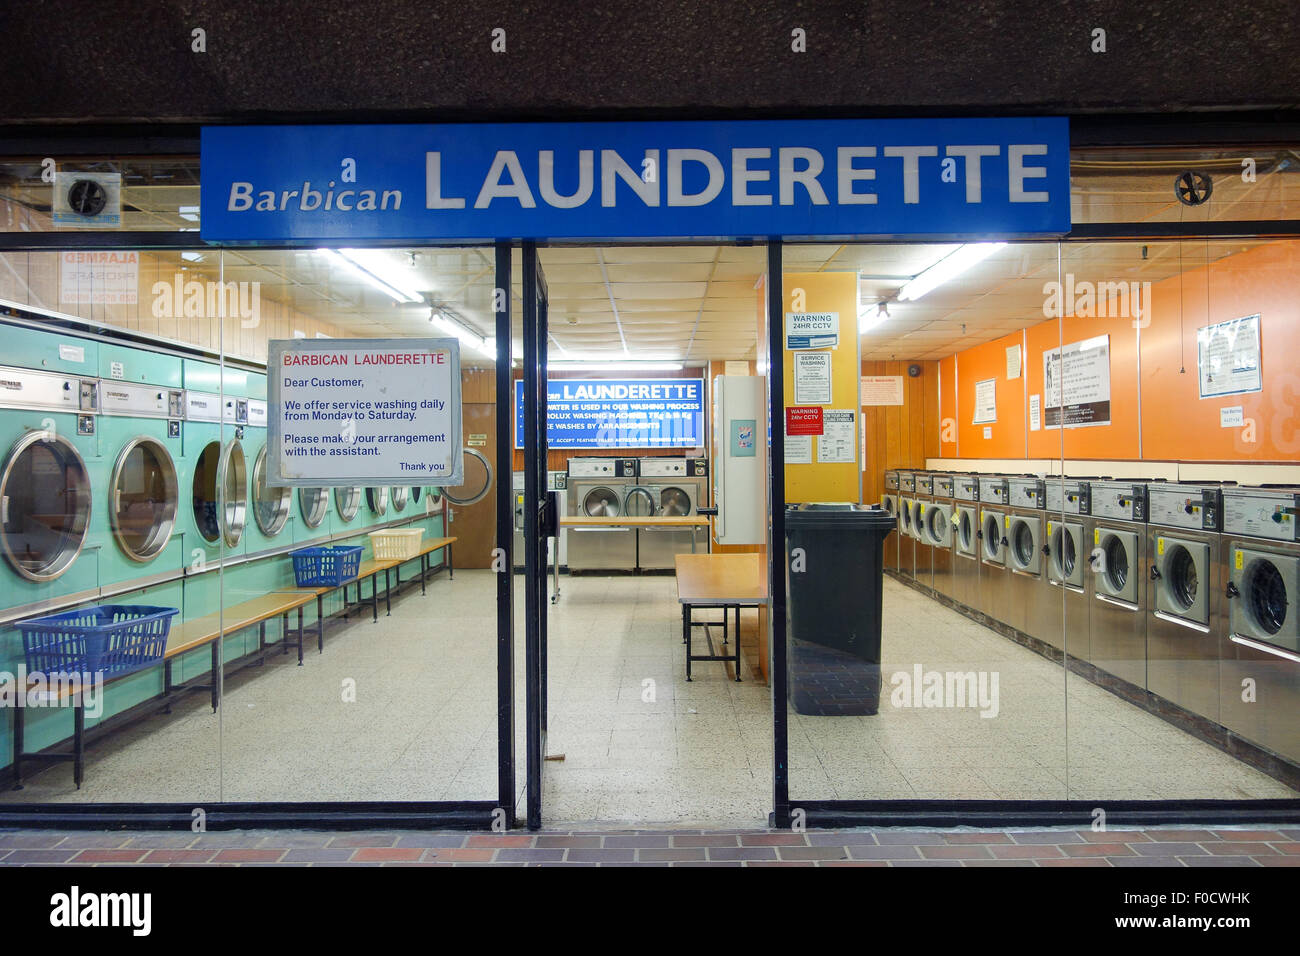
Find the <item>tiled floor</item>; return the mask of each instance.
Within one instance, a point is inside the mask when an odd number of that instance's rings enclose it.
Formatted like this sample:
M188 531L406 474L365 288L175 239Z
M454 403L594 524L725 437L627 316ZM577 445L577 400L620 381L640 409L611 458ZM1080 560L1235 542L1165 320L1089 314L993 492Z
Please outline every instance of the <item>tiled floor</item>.
M279 865L308 866L449 865L686 866L861 866L934 867L939 866L1300 867L1300 829L1253 829L1197 830L1154 829L1102 832L1068 829L1004 831L864 829L796 832L765 830L668 830L572 831L496 834L452 832L344 833L289 831L232 831L198 835L191 833L0 833L0 865Z
M324 655L310 650L303 668L279 656L227 679L224 704L214 716L202 694L193 695L170 716L152 717L100 741L89 750L86 784L75 791L67 764L31 776L25 790L0 794L7 801L419 800L495 798L495 578L488 572L463 571L396 600L392 616L332 623ZM1053 664L890 579L885 588L884 667L887 699L892 674L914 670L997 672L997 717L983 718L975 709L883 707L876 717L790 717L791 797L797 800L837 798L1294 798L1296 792L1076 677ZM565 577L561 602L551 609L548 754L565 757L545 764L544 804L547 827L645 825L756 828L765 826L771 791L770 689L752 680L731 681L720 664L699 664L692 683L685 682L678 607L671 577ZM522 632L518 663L518 764L523 765Z

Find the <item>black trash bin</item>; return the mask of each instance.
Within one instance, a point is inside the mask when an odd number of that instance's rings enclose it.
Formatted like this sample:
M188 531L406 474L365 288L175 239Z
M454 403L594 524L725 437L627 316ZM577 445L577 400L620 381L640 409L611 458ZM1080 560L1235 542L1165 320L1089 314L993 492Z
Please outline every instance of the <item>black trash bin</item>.
M883 542L897 524L885 510L863 505L826 503L791 506L786 510L788 695L797 714L824 716L856 716L877 714L881 688L881 659Z

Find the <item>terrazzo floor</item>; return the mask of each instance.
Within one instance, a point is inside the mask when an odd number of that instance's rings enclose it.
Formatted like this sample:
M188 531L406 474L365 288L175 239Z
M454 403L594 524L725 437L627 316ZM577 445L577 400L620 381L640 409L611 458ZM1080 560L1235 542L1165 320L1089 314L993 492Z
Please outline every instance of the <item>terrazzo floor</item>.
M391 617L331 622L323 655L311 648L301 669L290 654L228 676L222 707L213 715L204 694L190 695L169 714L150 717L96 741L88 751L86 782L76 791L67 764L31 774L24 790L0 793L2 802L149 802L496 799L495 577L489 571L463 571L395 599ZM1077 677L1065 675L1059 667L893 580L885 580L884 701L876 717L789 717L791 800L837 798L992 798L1155 799L1296 797L1295 791ZM762 827L771 805L770 691L744 671L742 683L729 679L722 664L697 664L692 683L685 682L679 613L672 577L565 577L561 601L550 610L548 755L542 784L545 825L573 823ZM972 708L903 708L889 705L890 678L919 664L924 670L998 673L998 714L988 719ZM523 636L518 627L516 759L523 779Z

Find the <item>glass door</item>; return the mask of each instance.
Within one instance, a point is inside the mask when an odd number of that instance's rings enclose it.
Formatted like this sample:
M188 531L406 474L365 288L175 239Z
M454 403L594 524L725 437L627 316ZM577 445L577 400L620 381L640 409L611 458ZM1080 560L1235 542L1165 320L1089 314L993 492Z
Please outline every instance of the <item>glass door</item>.
M535 243L523 244L523 268L524 492L525 647L527 788L526 793L527 826L531 829L540 828L542 805L542 766L545 754L547 698L547 539L553 532L554 510L547 507L546 360L548 336L548 292Z

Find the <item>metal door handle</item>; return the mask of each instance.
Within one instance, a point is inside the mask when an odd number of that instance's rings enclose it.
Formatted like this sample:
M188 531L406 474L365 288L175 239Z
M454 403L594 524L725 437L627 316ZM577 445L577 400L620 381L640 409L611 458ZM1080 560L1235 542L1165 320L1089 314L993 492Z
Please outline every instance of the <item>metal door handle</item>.
M1162 576L1161 573L1155 565L1150 566L1150 579L1153 581L1159 580Z
M1236 585L1233 582L1229 581L1226 586L1225 592L1227 598L1231 599L1240 596L1240 592Z

